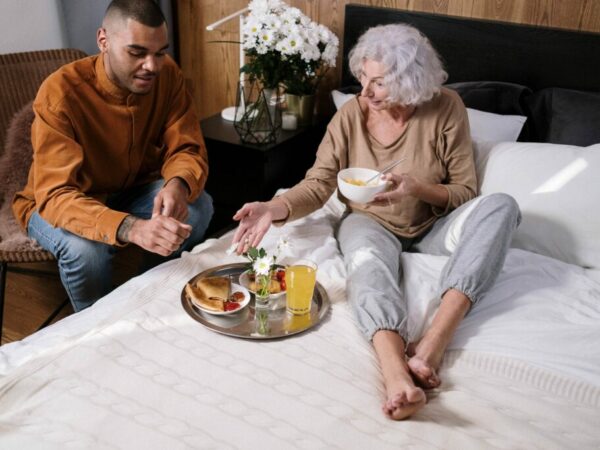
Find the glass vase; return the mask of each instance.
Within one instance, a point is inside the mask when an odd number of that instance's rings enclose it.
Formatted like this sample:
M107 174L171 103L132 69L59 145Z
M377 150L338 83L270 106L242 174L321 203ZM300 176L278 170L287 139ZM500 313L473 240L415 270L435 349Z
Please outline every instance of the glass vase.
M238 88L234 126L242 142L255 145L269 144L275 142L281 129L281 100L278 88L264 88L256 81L248 81L240 84Z
M255 306L258 308L262 307L265 308L269 306L270 294L269 290L270 282L270 275L256 275L255 280L257 287L255 293Z
M269 308L265 307L255 308L255 313L256 333L262 336L268 336L271 330L269 320L269 312L270 314Z
M297 117L297 125L301 127L307 126L312 124L314 114L315 102L315 95L297 95L286 93L285 96L285 101L287 105L287 112L292 113Z

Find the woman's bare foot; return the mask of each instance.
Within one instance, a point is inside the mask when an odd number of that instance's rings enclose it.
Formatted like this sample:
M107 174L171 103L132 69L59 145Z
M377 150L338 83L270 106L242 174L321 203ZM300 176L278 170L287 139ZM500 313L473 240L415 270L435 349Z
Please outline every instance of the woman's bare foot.
M409 357L408 364L410 372L417 384L426 389L437 388L441 383L437 371L441 365L445 351L456 329L472 304L466 295L454 289L449 289L444 295L430 327L418 342L409 344L407 351Z
M426 389L430 389L438 387L442 382L437 374L437 367L434 367L425 360L415 355L409 359L408 366L411 374L418 384L419 385Z
M409 370L409 367L405 359L405 351L404 340L397 332L388 330L378 330L373 337L373 342L381 367L387 394L387 398L382 407L383 412L392 419L397 420L406 419L415 413L425 405L426 399L424 391L415 385Z
M386 416L394 420L402 420L411 416L423 407L426 402L426 397L424 392L421 388L417 387L411 382L407 383L403 379L396 383L388 382L386 387L388 398L382 406L382 410Z

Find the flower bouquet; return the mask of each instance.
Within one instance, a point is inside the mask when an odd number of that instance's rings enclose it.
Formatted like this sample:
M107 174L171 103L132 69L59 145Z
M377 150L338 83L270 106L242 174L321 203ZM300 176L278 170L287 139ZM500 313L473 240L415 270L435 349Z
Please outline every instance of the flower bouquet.
M319 82L329 67L335 67L339 42L337 36L324 26L316 23L306 16L297 8L292 7L279 0L252 0L249 5L250 12L244 20L242 31L242 46L249 60L240 70L261 81L264 87L276 88L281 84L285 85L286 93L298 95L310 95L315 93Z

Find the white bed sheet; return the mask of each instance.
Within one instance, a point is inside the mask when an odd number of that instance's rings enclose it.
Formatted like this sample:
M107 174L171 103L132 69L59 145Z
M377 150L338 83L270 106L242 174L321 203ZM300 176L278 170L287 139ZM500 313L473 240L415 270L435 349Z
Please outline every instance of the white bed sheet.
M387 420L379 411L384 391L372 348L357 331L345 295L345 271L333 233L340 207L333 198L326 209L282 228L273 228L262 244L271 249L281 234L290 236L295 257L310 256L319 261L319 278L332 302L332 311L319 327L301 335L278 341L245 341L213 333L188 316L179 302L183 283L202 270L242 259L225 255L232 234L202 244L178 260L166 263L118 288L88 310L72 316L24 340L0 348L0 441L5 448L237 448L241 449L326 448L362 449L369 448L598 448L600 440L600 283L586 276L584 269L520 250L512 250L497 283L460 325L441 370L443 386L428 393L429 404L409 422L397 423ZM405 287L409 302L411 336L418 337L437 298L436 279L446 258L427 255L404 255Z

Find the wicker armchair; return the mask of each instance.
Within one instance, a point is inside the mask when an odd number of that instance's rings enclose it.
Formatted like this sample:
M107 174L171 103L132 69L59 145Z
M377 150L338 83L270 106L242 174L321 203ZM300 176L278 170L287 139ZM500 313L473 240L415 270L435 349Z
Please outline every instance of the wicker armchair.
M12 214L11 205L15 191L23 187L26 182L32 155L30 133L30 125L33 118L31 104L42 81L51 73L64 64L86 56L83 51L72 49L59 49L8 54L0 55L0 181L4 187L0 191L0 336L2 329L6 278L8 270L47 276L48 272L8 266L12 263L30 263L55 260L53 255L40 247L26 236L17 224ZM52 321L52 316L43 325Z

